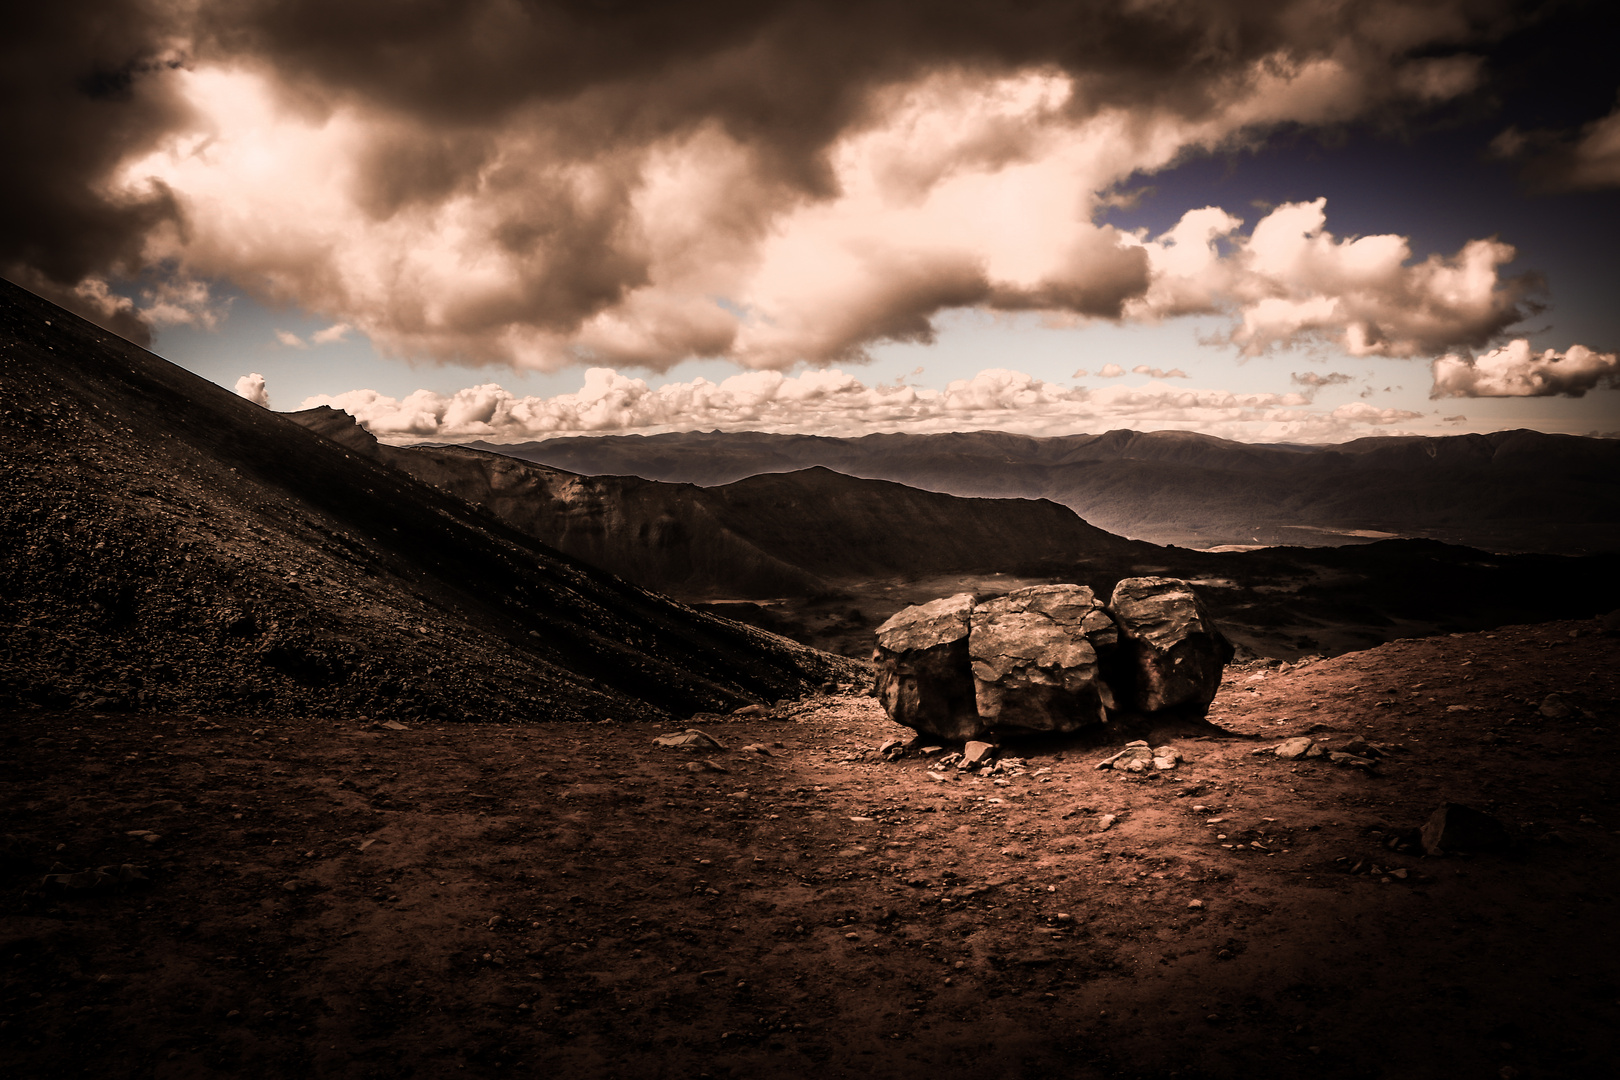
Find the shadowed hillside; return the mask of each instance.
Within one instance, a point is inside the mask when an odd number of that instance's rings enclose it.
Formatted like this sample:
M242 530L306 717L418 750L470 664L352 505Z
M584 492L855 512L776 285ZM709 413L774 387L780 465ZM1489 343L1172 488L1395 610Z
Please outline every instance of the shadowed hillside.
M527 535L364 454L350 452L12 286L0 282L0 389L5 450L0 490L0 702L121 709L207 708L252 714L361 712L485 719L652 718L793 695L840 672L839 661L736 623L706 616L555 552Z
M323 407L289 415L292 419L478 505L561 550L645 585L687 598L763 598L810 594L873 578L988 573L1041 574L1073 569L1091 559L1152 550L1090 526L1068 509L1048 501L964 499L887 482L850 478L820 467L789 473L761 475L718 487L660 483L627 476L586 477L492 453L460 447L393 448L379 445L346 414Z

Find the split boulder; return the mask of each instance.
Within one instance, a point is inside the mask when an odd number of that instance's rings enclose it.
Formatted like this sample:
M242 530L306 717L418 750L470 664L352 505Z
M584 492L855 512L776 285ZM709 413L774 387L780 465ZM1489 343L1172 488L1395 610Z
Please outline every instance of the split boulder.
M1165 578L1133 578L1120 582L1109 605L1102 605L1090 588L1078 585L1036 586L977 604L971 594L960 594L902 610L878 628L876 693L894 722L943 738L972 739L991 734L1062 733L1104 724L1111 709L1151 712L1210 703L1233 651L1185 581Z

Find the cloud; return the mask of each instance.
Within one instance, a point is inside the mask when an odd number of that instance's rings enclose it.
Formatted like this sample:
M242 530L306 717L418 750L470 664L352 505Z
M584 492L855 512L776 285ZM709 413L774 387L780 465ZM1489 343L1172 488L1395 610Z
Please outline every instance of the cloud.
M1561 353L1551 348L1535 353L1526 339L1519 339L1475 357L1447 354L1432 361L1433 386L1429 397L1580 397L1601 385L1620 390L1620 356L1614 353L1599 353L1578 344Z
M1124 368L1118 364L1110 362L1097 371L1097 377L1110 379L1123 376L1126 372Z
M315 332L311 337L311 342L317 346L343 342L352 327L347 322L340 322Z
M1523 159L1526 178L1536 187L1550 191L1595 190L1620 187L1620 105L1611 113L1585 125L1577 136L1571 139L1549 131L1522 132L1515 128L1507 128L1492 142L1491 149L1498 157Z
M1278 347L1325 339L1356 356L1426 356L1460 346L1482 346L1541 307L1534 298L1543 283L1532 273L1504 279L1499 269L1516 257L1514 248L1497 240L1472 240L1451 256L1432 255L1414 264L1408 240L1392 233L1340 240L1326 230L1326 199L1280 205L1260 219L1246 238L1237 232L1242 221L1213 206L1188 212L1175 227L1144 245L1154 270L1154 283L1126 312L1142 319L1224 311L1233 312L1239 320L1226 337L1246 356L1259 355Z
M353 328L348 323L340 322L314 332L307 341L293 332L277 329L274 336L280 344L288 348L304 349L342 342Z
M160 265L193 279L229 279L264 300L323 314L397 355L552 370L575 363L663 369L690 357L724 357L756 370L861 361L876 341L932 341L936 314L955 307L1048 312L1069 319L1159 318L1214 307L1242 317L1232 339L1249 352L1323 335L1384 355L1470 344L1517 307L1493 282L1504 244L1347 285L1318 264L1353 272L1366 251L1301 257L1308 281L1262 264L1268 247L1251 236L1249 264L1198 272L1198 235L1230 236L1219 210L1194 219L1173 244L1147 242L1097 221L1123 185L1201 153L1245 144L1278 127L1331 125L1451 99L1479 84L1481 64L1464 50L1505 27L1489 0L1462 0L1391 10L1385 4L1211 0L1105 4L964 2L944 12L903 0L844 7L768 0L746 5L514 4L501 0L419 6L407 17L334 16L326 3L89 1L93 14L33 14L6 48L5 144L31 147L0 182L0 204L18 208L0 231L0 260L70 291L84 279ZM1446 274L1477 287L1451 308ZM79 21L98 27L94 46L82 46ZM1419 287L1411 304L1389 290ZM113 312L139 328L141 311Z
M1133 373L1147 375L1154 379L1183 378L1181 379L1191 378L1185 372L1178 368L1167 370L1146 365L1138 365L1132 369Z
M236 381L235 392L240 396L258 405L268 408L270 403L264 376L259 373L255 372L243 376Z
M1319 389L1323 387L1346 384L1353 381L1353 377L1345 373L1335 372L1323 375L1312 372L1290 374L1290 381L1295 384L1313 389Z
M181 275L160 280L154 285L141 290L141 297L146 302L137 309L147 323L156 328L178 325L188 325L209 330L215 329L228 308L228 303L222 304L216 302L207 283Z
M990 369L939 390L896 383L869 385L838 369L811 370L792 377L773 371L745 372L716 383L703 379L655 387L607 368L586 370L581 390L548 398L515 396L495 383L468 388L447 396L421 389L401 400L370 390L311 397L300 408L325 405L347 411L379 437L396 442L489 440L504 442L576 434L697 429L748 430L854 435L883 431L919 432L984 429L1050 434L1119 428L1197 430L1237 439L1335 441L1371 427L1384 428L1422 418L1423 414L1356 403L1325 412L1312 408L1310 393L1234 393L1229 391L1117 385L1091 390L1049 383L1016 370Z

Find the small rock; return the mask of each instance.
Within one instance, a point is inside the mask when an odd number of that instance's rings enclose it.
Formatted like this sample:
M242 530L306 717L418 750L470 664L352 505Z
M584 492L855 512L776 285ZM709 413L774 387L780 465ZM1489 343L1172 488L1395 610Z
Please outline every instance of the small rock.
M724 749L723 745L713 737L693 727L682 732L669 734L657 737L654 741L655 745L673 748L697 750Z
M1286 740L1274 748L1275 757L1285 760L1297 760L1305 756L1315 744L1315 740L1304 735Z
M1380 748L1368 742L1364 737L1357 735L1348 740L1341 748L1341 752L1360 757L1373 757L1380 756L1382 752Z
M1105 814L1098 819L1097 826L1097 832L1105 831L1112 827L1118 820L1118 816L1114 814Z
M1495 817L1462 804L1446 803L1436 810L1420 832L1425 853L1436 856L1452 853L1500 850L1509 846L1510 838L1505 825Z
M1200 899L1190 900L1187 906L1189 910L1203 910L1206 904Z
M982 765L989 761L994 752L995 748L991 743L976 740L965 743L959 768L970 768Z
M1151 763L1156 770L1165 771L1173 768L1183 760L1180 752L1169 746L1153 749Z
M732 716L740 718L752 718L767 716L768 710L764 705L758 704L751 704L739 708L733 711Z
M761 744L747 744L740 749L744 752L753 753L765 756L774 756L769 748Z
M397 721L391 720L381 722L380 727L388 730L401 731L409 730L408 726Z
M1568 719L1576 714L1576 710L1561 694L1553 693L1546 696L1539 708L1539 714L1544 718L1554 720L1561 720Z
M706 760L696 760L687 763L684 767L688 772L699 773L705 772L728 773L727 769L717 763Z
M1117 770L1133 772L1141 772L1152 764L1155 753L1146 741L1135 740L1126 744L1125 749L1094 766L1098 769L1111 768Z

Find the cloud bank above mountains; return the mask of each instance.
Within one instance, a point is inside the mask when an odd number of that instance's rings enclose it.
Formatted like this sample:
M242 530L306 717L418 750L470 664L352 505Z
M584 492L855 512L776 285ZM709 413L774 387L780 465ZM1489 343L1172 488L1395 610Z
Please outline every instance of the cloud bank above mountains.
M398 400L369 390L308 398L301 407L328 406L346 411L381 439L396 442L489 440L507 442L570 434L647 433L678 429L752 430L856 436L874 431L940 432L975 427L1044 435L1118 427L1181 428L1245 440L1334 441L1416 420L1422 413L1355 402L1329 410L1312 408L1316 387L1284 394L1185 389L1154 381L1142 386L1066 387L1011 370L991 369L937 390L898 383L869 385L838 369L809 370L795 377L768 370L741 373L717 383L703 379L654 387L607 368L587 369L580 391L551 397L516 397L494 383L444 395L422 390Z

